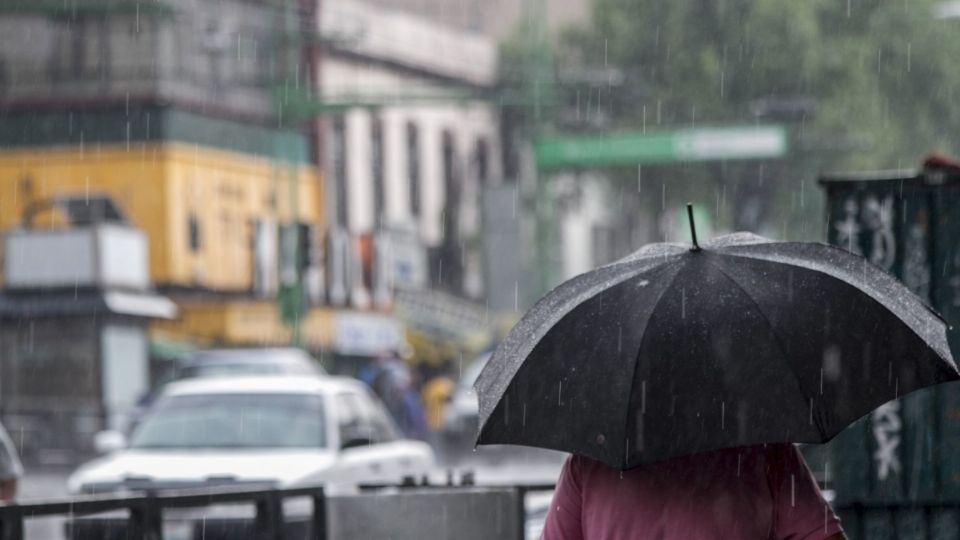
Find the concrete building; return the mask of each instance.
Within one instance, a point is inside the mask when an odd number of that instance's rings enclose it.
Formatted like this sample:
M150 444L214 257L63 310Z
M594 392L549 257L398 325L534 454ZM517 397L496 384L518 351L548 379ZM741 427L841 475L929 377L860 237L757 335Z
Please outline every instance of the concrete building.
M333 113L325 118L323 151L332 241L328 245L328 292L332 302L360 307L392 305L391 289L443 291L451 302L444 303L442 294L418 295L422 298L437 298L439 303L432 307L395 306L408 316L473 311L459 326L481 326L477 310L457 299L478 302L484 295L480 205L483 188L500 184L499 107L478 97L490 93L496 82L496 43L490 38L440 24L425 17L353 0L325 1L320 17L322 34L346 37L325 49L318 73L322 100ZM399 295L400 300L419 296Z
M6 426L17 435L21 454L31 463L72 463L93 452L90 444L94 434L102 429L124 429L128 412L150 385L148 321L176 318L176 304L151 290L146 235L128 224L126 218L109 197L94 195L88 198L61 196L49 201L49 205L34 205L23 221L4 235L4 290L0 297L0 402ZM66 223L52 231L41 214L54 208Z
M590 2L586 0L370 0L371 3L417 15L458 29L487 35L499 40L506 38L515 30L519 21L533 13L543 13L549 32L554 35L569 25L586 22L590 16Z
M313 17L275 3L170 1L145 2L79 0L68 4L0 3L0 190L3 208L0 226L11 227L31 203L62 194L109 194L134 225L148 234L152 280L181 304L181 319L154 329L154 339L201 340L208 343L245 344L289 342L292 330L281 318L274 299L281 290L295 286L298 272L313 308L300 315L307 345L316 348L332 344L332 315L324 310L318 253L323 239L324 213L323 192L310 125L292 127L278 120L278 96L285 87L307 81L307 56L297 41L286 38ZM230 324L241 317L247 325Z
M4 275L8 294L0 308L4 334L5 351L0 360L4 386L0 415L16 424L29 413L59 418L54 395L87 416L45 426L47 437L58 430L78 436L73 443L40 442L37 447L86 449L92 429L121 426L115 411L129 404L130 395L112 395L105 382L119 372L130 378L129 393L144 390L139 382L181 346L289 344L295 330L282 316L276 296L305 293L306 307L295 317L304 345L314 350L335 348L338 313L325 305L319 270L324 221L323 187L310 124L294 126L278 121L278 97L284 88L308 80L302 41L286 39L302 22L313 23L309 12L283 10L277 3L176 1L151 2L78 0L67 3L0 2L0 228L8 231L22 227L27 215L35 227L59 236L77 225L70 213L78 211L92 228L117 216L145 235L145 278L176 303L176 316L158 319L128 312L130 304L97 292L53 295L47 286L17 288L15 276ZM19 366L33 363L68 373L84 373L74 389L38 371L27 378L14 376ZM7 264L31 261L8 249L3 255ZM97 395L110 402L98 409ZM157 361L144 366L144 354ZM72 199L71 206L52 203ZM75 312L65 319L63 309Z

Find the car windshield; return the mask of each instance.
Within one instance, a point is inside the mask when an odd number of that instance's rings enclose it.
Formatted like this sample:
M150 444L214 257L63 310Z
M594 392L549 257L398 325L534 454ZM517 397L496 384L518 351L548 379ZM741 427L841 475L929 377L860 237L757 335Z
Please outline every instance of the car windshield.
M187 449L220 448L250 449L255 448L321 448L326 447L324 407L320 396L291 394L206 394L168 397L158 402L132 436L130 447L137 449Z

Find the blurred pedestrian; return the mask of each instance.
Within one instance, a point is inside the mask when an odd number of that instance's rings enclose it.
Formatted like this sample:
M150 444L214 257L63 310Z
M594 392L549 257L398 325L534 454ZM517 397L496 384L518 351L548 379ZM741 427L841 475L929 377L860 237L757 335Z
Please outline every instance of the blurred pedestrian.
M357 376L369 384L384 404L403 434L407 437L426 441L429 433L426 416L412 372L409 366L396 351L391 351L378 357Z
M451 374L451 363L446 360L427 380L422 389L422 398L426 411L428 425L432 431L436 432L442 427L444 412L456 386Z
M565 540L620 539L699 540L733 538L744 540L790 539L794 540L840 540L845 538L838 519L822 495L801 455L792 444L772 444L721 450L685 456L621 471L589 458L575 455L568 458L562 470L541 537L545 540Z
M23 474L23 469L15 447L6 430L0 424L0 502L10 502L16 496L19 481Z

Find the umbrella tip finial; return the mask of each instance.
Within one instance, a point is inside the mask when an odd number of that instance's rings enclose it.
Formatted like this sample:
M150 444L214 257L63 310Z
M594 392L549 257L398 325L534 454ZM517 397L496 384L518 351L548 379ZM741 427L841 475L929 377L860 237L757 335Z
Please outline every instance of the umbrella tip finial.
M694 218L693 207L693 203L687 203L687 211L689 220L692 242L693 246L690 251L700 251L701 249L698 243L697 238Z

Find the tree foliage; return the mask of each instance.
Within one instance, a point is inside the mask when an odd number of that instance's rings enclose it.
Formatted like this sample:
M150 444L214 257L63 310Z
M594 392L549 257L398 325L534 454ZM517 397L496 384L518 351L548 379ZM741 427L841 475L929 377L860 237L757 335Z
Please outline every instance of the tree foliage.
M796 225L821 218L812 181L823 170L901 168L914 166L929 151L957 152L954 133L960 131L960 108L955 107L960 81L960 19L937 18L935 0L630 0L594 0L592 21L563 35L556 58L559 73L603 65L621 69L623 84L595 90L612 123L603 129L776 122L788 124L792 132L790 158L774 163L731 163L697 167L660 168L662 175L679 176L701 186L704 179L715 179L717 190L728 189L734 203L727 217L729 227L782 227L788 237L796 233ZM761 215L745 218L739 213L750 197L763 199ZM566 88L568 94L582 88Z

